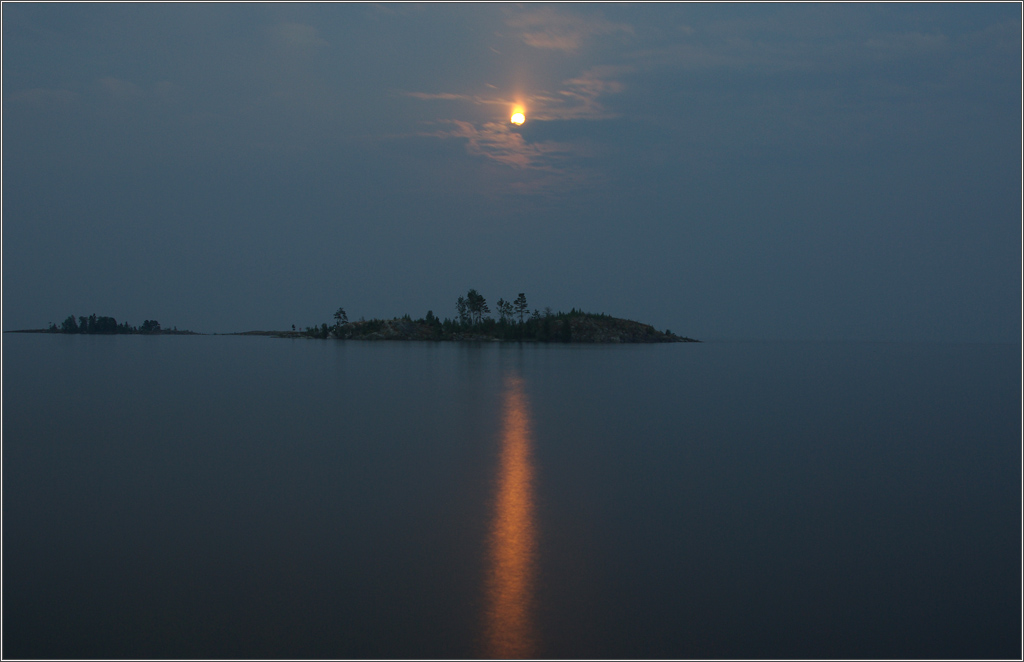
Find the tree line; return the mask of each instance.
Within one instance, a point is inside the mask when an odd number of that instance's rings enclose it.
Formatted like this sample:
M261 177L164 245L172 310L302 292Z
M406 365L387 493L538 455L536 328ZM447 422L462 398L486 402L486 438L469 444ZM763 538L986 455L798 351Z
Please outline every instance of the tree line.
M538 309L531 310L524 292L512 299L499 298L495 303L496 318L491 316L492 311L485 297L475 289L469 289L467 293L456 298L456 317L441 319L429 309L424 317L415 320L408 314L390 321L375 319L349 323L346 311L341 307L334 313L334 324L323 323L318 326L308 326L298 334L314 338L357 339L371 337L388 327L404 329L409 336L425 339L440 340L466 339L476 337L492 339L549 342L572 342L573 336L571 320L576 317L611 318L604 314L586 313L575 308L566 313L546 307L543 312Z
M87 317L70 315L58 326L52 322L48 330L52 333L79 334L144 334L191 333L186 331L179 332L176 326L172 329L162 329L160 323L156 320L145 320L141 326L133 326L125 322L119 324L114 317L91 315Z

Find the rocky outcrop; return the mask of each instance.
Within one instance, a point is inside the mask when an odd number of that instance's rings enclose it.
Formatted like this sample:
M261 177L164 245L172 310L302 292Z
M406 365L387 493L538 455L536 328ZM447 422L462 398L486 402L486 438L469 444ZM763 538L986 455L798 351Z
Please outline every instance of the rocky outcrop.
M562 322L568 322L571 329L570 342L579 343L648 343L671 342L696 342L695 340L678 336L674 334L658 331L649 325L629 320L607 317L576 316L568 318Z

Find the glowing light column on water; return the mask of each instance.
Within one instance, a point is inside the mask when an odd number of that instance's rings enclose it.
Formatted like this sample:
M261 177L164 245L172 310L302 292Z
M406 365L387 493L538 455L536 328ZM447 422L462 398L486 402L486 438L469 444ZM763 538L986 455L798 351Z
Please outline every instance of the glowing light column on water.
M534 658L537 645L533 613L537 534L534 515L532 448L529 414L521 380L511 376L507 381L504 397L504 414L497 490L489 538L485 643L487 656L494 658Z

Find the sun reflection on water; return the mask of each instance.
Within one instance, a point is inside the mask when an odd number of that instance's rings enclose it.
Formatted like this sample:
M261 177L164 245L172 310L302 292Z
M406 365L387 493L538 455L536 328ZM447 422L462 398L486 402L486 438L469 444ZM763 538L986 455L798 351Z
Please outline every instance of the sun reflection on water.
M520 378L512 376L507 379L504 394L504 413L497 490L488 541L487 607L484 639L487 658L534 658L537 645L533 609L536 567L537 532L534 517L532 446L528 405Z

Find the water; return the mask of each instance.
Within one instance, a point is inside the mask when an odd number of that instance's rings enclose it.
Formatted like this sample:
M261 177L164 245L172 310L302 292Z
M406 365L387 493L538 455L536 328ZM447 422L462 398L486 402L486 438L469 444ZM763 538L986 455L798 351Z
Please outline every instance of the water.
M1020 655L1021 513L1020 348L1006 345L807 343L717 343L611 347L332 342L244 337L41 336L6 334L3 342L3 655L8 658L215 657L605 657L662 658L867 657L1014 658Z

